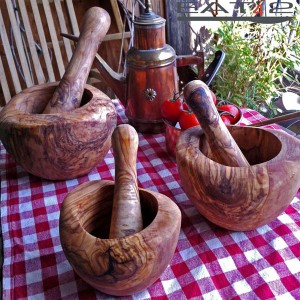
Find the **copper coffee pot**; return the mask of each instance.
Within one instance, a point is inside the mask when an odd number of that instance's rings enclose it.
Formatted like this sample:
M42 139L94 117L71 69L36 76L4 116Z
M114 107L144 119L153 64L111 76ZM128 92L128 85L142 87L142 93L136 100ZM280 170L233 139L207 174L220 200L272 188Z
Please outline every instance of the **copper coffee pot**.
M111 87L117 96L122 102L125 108L125 112L131 125L135 127L137 131L147 133L155 133L164 131L164 123L163 123L160 109L162 102L173 97L174 93L178 92L178 84L179 80L176 67L191 64L196 64L201 67L203 63L203 58L194 55L186 56L177 56L174 49L170 45L166 44L165 27L166 20L153 12L151 6L151 1L145 1L145 11L133 21L134 25L134 43L127 53L126 60L126 77L112 71L103 61L99 56L96 56L96 66L99 70L103 78Z
M177 67L193 64L197 64L201 70L200 74L203 74L203 57L193 55L181 56L177 56L174 49L170 45L166 44L165 27L166 20L153 12L151 6L151 1L145 1L145 11L140 16L135 18L133 22L134 26L134 41L133 45L127 52L125 65L126 75L114 72L100 56L96 54L95 64L103 79L111 88L124 105L126 114L129 120L130 124L134 126L137 131L147 133L155 133L164 131L164 124L162 118L160 109L162 102L173 97L174 92L178 92L178 88L179 80L177 72ZM63 36L73 39L77 39L69 35L63 34Z

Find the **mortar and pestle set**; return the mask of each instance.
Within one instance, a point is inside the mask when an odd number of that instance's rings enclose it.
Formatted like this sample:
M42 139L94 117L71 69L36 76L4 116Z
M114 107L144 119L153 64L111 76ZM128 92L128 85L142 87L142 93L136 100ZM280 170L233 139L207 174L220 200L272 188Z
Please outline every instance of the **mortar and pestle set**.
M181 224L181 212L175 203L167 197L158 193L139 188L137 184L136 163L138 144L138 135L134 128L126 123L117 127L112 136L112 142L115 160L115 182L102 180L88 182L80 185L67 195L62 204L59 225L61 242L65 255L75 271L83 280L98 290L111 295L120 296L131 295L146 288L156 281L166 268L174 253L178 240Z
M117 123L117 115L113 104L110 98L96 88L86 84L87 79L99 45L105 36L110 24L110 17L106 11L96 6L87 11L84 17L79 40L74 53L64 75L59 83L49 83L31 87L14 96L0 113L0 138L5 148L26 171L34 175L51 180L63 180L85 175L101 161L107 153L111 146L111 135Z
M176 158L182 186L188 197L196 208L205 218L218 225L229 230L244 231L251 230L268 223L273 220L286 209L296 194L300 186L300 141L283 131L246 126L225 126L217 111L208 88L203 82L196 80L187 84L184 89L184 96L187 103L196 115L201 126L190 128L183 132L179 138L176 150Z

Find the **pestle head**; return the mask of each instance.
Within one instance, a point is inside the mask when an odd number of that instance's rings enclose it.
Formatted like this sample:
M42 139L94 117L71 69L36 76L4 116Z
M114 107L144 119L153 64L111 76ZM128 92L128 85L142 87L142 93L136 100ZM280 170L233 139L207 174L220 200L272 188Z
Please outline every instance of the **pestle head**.
M135 162L137 153L138 145L139 140L137 132L134 127L128 124L119 124L115 129L112 135L112 141L113 149L114 153L121 154L119 151L120 151L128 156L128 159L133 159Z

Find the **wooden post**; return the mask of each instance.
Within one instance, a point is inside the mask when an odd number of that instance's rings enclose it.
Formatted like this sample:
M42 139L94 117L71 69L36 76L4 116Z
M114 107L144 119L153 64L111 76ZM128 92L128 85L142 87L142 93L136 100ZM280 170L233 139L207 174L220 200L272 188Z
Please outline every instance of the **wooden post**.
M178 12L177 8L177 4L178 0L171 0L165 1L166 9L166 25L167 43L172 46L175 50L177 55L192 54L192 49L190 45L191 37L191 32L188 21L179 21L177 18ZM181 0L181 2L189 2L191 1Z

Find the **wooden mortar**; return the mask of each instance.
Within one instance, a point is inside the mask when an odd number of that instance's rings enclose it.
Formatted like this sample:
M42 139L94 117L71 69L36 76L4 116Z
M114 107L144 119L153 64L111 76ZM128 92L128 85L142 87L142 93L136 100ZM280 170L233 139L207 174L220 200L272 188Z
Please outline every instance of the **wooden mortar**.
M131 295L146 288L156 281L166 268L174 253L179 235L181 223L181 212L175 203L167 197L158 193L139 188L137 193L136 189L134 160L131 156L137 149L128 149L128 145L136 144L136 138L128 139L128 134L131 130L126 131L124 139L124 128L114 135L114 151L117 156L116 163L122 163L116 170L119 177L115 183L111 181L95 181L84 183L76 188L65 198L61 209L59 227L61 242L65 255L77 274L86 282L98 290L111 295L120 296ZM137 218L132 215L127 217L133 208ZM122 171L121 166L127 166L127 171ZM142 228L141 226L140 209L142 217ZM123 222L117 222L120 216ZM116 140L121 136L120 143Z
M296 194L300 185L300 141L284 132L275 130L250 127L228 126L229 131L249 163L250 167L230 167L217 162L207 157L207 142L204 133L196 127L186 130L179 138L176 150L176 157L182 186L188 197L200 213L206 218L217 225L231 230L242 231L250 230L269 223L285 210Z
M110 22L108 14L102 9L94 7L88 10L82 30L84 34L80 36L79 47L75 51L65 75L60 83L43 84L26 89L12 98L0 113L0 138L5 148L26 171L34 175L51 180L63 180L85 175L103 159L111 145L111 135L117 123L117 115L111 99L94 87L85 84L86 79L91 63L94 58L94 52L106 32ZM89 46L90 40L95 37L96 42ZM97 25L97 17L101 26ZM83 40L87 38L88 44Z
M111 146L111 135L116 125L117 119L115 108L110 98L94 87L87 85L83 95L83 106L68 113L46 114L41 113L59 83L50 83L29 88L16 95L5 107L0 113L0 138L5 148L26 171L34 175L51 180L63 180L85 175L104 158Z

